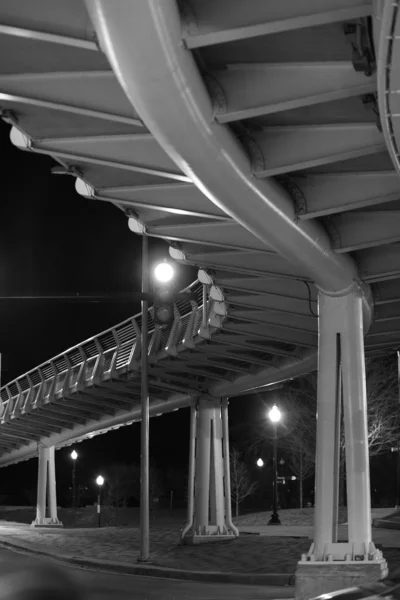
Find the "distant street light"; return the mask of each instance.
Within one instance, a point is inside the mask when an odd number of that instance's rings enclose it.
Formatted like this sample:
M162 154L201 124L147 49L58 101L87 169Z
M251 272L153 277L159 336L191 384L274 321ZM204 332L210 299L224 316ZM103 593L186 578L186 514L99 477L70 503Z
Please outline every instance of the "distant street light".
M280 421L282 416L281 412L275 404L269 411L268 416L270 420L273 425L274 430L273 447L273 511L268 525L276 525L281 524L277 510L278 500L278 492L277 455L277 426Z
M76 461L78 457L78 453L74 450L73 450L70 455L73 462L72 471L72 502L73 510L75 513L76 507Z
M256 463L258 467L262 467L264 466L264 462L262 458L259 458L256 462Z
M96 483L99 487L98 492L97 504L98 522L98 527L101 527L101 493L102 487L104 483L104 477L100 475L101 476L97 476Z

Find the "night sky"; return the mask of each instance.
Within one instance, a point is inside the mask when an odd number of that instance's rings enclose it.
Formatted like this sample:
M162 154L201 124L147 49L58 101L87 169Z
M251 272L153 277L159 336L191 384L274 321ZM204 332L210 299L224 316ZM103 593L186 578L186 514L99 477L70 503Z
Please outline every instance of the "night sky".
M57 165L51 158L17 149L9 141L9 126L0 121L0 139L2 163L2 177L0 255L0 297L20 295L38 296L79 294L84 295L113 294L116 302L45 301L40 299L12 300L0 299L0 349L3 359L2 384L6 383L57 354L140 311L140 302L121 301L121 296L132 291L140 291L141 263L141 238L130 232L125 215L110 203L84 199L75 192L75 179L69 176L51 175L51 168ZM139 461L140 424L136 424L98 437L77 446L81 476L86 479L110 464ZM180 469L187 467L189 408L151 420L151 454L153 462L161 469L173 465ZM35 486L37 474L36 459L0 471L3 486L12 481L23 480L25 487ZM252 397L231 401L230 416L233 424L251 412L257 401ZM58 484L70 476L70 447L56 452ZM149 238L150 261L168 257L168 246L164 241ZM177 288L182 289L196 278L197 270L177 265Z

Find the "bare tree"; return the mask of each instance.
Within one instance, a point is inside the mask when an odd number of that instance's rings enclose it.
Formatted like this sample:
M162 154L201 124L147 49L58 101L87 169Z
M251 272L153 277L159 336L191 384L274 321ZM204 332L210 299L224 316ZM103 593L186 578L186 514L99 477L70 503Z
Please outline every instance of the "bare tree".
M278 448L284 452L294 474L301 480L299 487L303 487L303 481L313 473L315 461L316 422L317 374L313 373L305 377L291 382L277 391L260 393L259 398L266 411L275 401L283 413L282 421L278 427ZM400 446L400 411L397 369L397 363L391 355L383 358L368 359L366 363L368 440L370 457L384 453L392 446ZM271 444L273 429L269 426L267 417L262 421L258 418L258 422L249 428L247 442L254 453L264 455ZM345 457L345 440L342 414L340 449L340 504L344 504L344 487L346 474ZM301 498L302 505L302 490L300 490Z
M245 498L253 494L257 487L258 483L251 481L246 463L242 460L242 455L237 448L232 448L230 452L230 469L231 491L231 498L235 505L235 515L237 519L239 516L239 507Z
M303 491L304 481L313 474L315 467L316 429L316 375L312 374L305 378L292 382L285 395L284 408L285 417L288 421L280 442L280 447L284 450L288 465L299 483L299 507L303 509Z

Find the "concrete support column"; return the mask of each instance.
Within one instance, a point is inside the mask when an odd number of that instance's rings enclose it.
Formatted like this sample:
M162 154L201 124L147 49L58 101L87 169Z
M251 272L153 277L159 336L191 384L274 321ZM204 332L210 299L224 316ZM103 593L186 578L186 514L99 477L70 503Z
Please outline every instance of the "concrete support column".
M37 497L37 504L36 517L35 524L44 524L46 517L46 503L47 481L48 448L39 445L38 458L38 474Z
M52 524L58 524L59 522L57 516L57 508L56 485L55 462L55 449L53 445L52 447L48 448L48 494L49 500L50 518Z
M54 447L45 447L40 445L38 452L38 476L37 499L37 504L36 519L32 523L32 527L62 527L62 523L58 520L57 515L56 483L55 472L55 451ZM46 516L47 502L47 496L49 500L50 517Z
M196 407L192 408L190 464L194 466L194 476L191 480L191 469L189 469L189 489L188 506L192 513L188 515L188 522L181 535L183 541L194 543L227 539L234 539L239 534L232 522L230 506L229 457L229 449L227 419L227 402L201 396ZM223 413L226 419L223 422Z
M316 470L314 541L308 553L303 556L296 573L296 598L301 600L338 589L379 580L387 575L387 563L372 542L371 523L367 410L362 303L362 297L356 288L343 295L331 296L319 293L319 327L317 417ZM343 406L347 477L348 531L347 539L338 541L338 494L340 450L340 419L342 399Z

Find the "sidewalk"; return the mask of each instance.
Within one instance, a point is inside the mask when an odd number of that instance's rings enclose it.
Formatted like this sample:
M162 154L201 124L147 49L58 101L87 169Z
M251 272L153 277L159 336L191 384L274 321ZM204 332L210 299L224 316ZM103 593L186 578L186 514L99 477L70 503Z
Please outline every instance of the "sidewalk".
M158 576L188 579L271 585L292 585L296 565L302 554L309 551L312 529L308 526L267 527L254 529L250 526L241 528L241 535L237 540L193 546L179 546L178 530L169 528L160 528L151 533L150 545L152 562L151 566L137 564L139 549L139 530L133 527L77 529L32 529L27 525L0 521L0 545L24 548L36 554L42 553L63 559L70 563L117 572L134 572L139 574L156 575L154 568L161 570ZM390 569L398 569L400 562L400 532L373 529L374 541L382 547ZM246 535L246 532L257 533L259 535Z

